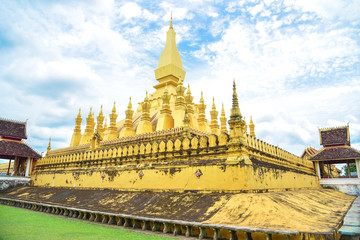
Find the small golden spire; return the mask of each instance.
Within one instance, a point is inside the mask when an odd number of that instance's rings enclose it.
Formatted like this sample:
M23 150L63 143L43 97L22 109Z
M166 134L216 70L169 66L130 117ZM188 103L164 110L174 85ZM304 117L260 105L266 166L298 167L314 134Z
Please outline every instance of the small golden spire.
M51 149L51 138L50 136L49 141L47 149L47 151L48 153Z
M237 92L236 94L236 89L235 78L233 81L233 90L232 103L232 107L231 112L230 119L237 119L237 118L241 119L242 117L241 113L240 112L238 101Z
M103 105L101 105L101 109L100 110L99 115L103 115L103 110L102 112Z
M203 91L201 91L201 93L200 104L204 104L203 93Z
M256 137L255 136L255 126L252 119L252 117L251 115L249 127L250 129L250 136Z
M187 94L190 95L191 95L190 84L188 84Z
M112 108L112 113L116 113L116 109L115 102L114 100L113 110Z
M222 104L222 108L220 120L221 124L220 131L226 133L228 133L226 125L226 122L227 120L225 115L224 104Z
M77 118L81 118L81 108L79 108L79 112L77 116Z
M210 126L212 134L216 134L216 136L219 132L218 131L219 127L217 119L218 113L218 111L216 111L215 100L213 96L213 100L212 109L210 112L211 118Z
M132 108L131 97L129 97L129 101L128 108L130 111Z

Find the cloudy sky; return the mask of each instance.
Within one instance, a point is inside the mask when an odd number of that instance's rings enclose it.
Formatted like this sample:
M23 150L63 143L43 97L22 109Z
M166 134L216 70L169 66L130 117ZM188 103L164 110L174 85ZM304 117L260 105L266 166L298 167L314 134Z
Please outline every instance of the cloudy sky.
M24 121L28 119L28 143L41 152L46 151L48 137L52 138L52 148L65 147L69 145L74 126L74 119L81 106L84 120L92 106L97 116L101 104L104 104L104 113L108 116L115 100L119 116L118 120L122 119L130 95L134 104L143 100L146 90L153 91L152 86L156 84L154 73L165 42L171 11L179 49L186 73L185 84L190 83L195 102L199 101L201 90L210 109L213 95L219 109L223 102L228 117L231 108L232 78L237 81L240 108L247 121L253 117L257 137L299 155L309 145L320 149L318 128L338 126L349 124L352 146L360 150L360 1L323 0L281 1L240 1L211 1L199 0L177 1L89 1L0 1L0 117Z

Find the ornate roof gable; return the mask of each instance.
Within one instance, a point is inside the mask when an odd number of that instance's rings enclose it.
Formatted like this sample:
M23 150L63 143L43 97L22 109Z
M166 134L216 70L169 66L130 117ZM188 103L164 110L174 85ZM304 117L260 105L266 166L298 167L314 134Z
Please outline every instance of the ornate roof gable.
M4 119L0 118L0 136L6 138L23 139L27 139L26 128L26 122L19 122L11 120Z
M346 145L350 146L349 126L344 126L346 127L342 127L323 129L319 129L320 135L320 144L324 146L324 147L331 146Z

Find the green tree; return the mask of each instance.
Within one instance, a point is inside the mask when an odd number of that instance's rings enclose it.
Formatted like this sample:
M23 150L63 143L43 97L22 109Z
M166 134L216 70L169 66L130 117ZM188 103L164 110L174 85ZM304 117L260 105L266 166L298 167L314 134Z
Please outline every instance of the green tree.
M349 164L350 166L350 172L356 172L356 167L355 163L351 163ZM346 164L343 168L345 172L346 176L348 176L348 167Z

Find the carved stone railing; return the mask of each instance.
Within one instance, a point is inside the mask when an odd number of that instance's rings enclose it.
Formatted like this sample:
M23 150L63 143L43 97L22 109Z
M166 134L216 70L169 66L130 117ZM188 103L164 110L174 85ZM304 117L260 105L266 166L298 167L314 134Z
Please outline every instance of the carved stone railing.
M265 155L264 159L259 160L269 161L270 158L273 163L293 168L299 168L310 173L313 173L313 163L305 159L299 157L287 151L282 149L277 146L272 145L265 142L249 135L247 137L247 143L248 147L252 152L255 156L258 155Z
M218 148L226 149L226 145L230 139L227 133L222 133L218 136L214 135L207 136L205 135L200 137L194 136L191 138L184 137L182 138L172 139L165 141L156 141L145 143L127 142L131 144L122 146L110 145L103 145L102 148L92 151L90 150L82 152L49 156L43 158L37 165L37 169L41 170L46 166L50 165L67 163L83 161L100 160L115 158L120 158L131 159L139 156L151 158L152 155L156 155L160 157L164 155L171 156L181 155L182 152L189 152L189 154L196 154L201 151L202 153L205 151L216 153ZM106 146L109 148L104 148Z
M182 155L182 151L188 151L189 155L197 153L204 153L204 148L208 152L216 154L216 149L220 147L224 149L229 141L229 135L223 132L218 136L205 133L194 129L190 129L191 138L184 137L183 132L183 128L175 128L166 130L106 141L101 142L99 148L94 150L90 150L90 144L74 147L69 150L64 149L54 150L39 161L37 167L39 170L47 168L53 165L76 162L98 160L122 158L129 161L140 156L143 158L160 158L163 156L171 156ZM254 137L247 135L246 140L246 145L250 152L250 156L262 161L268 162L290 168L307 172L313 174L313 167L312 163L278 147L267 143Z

